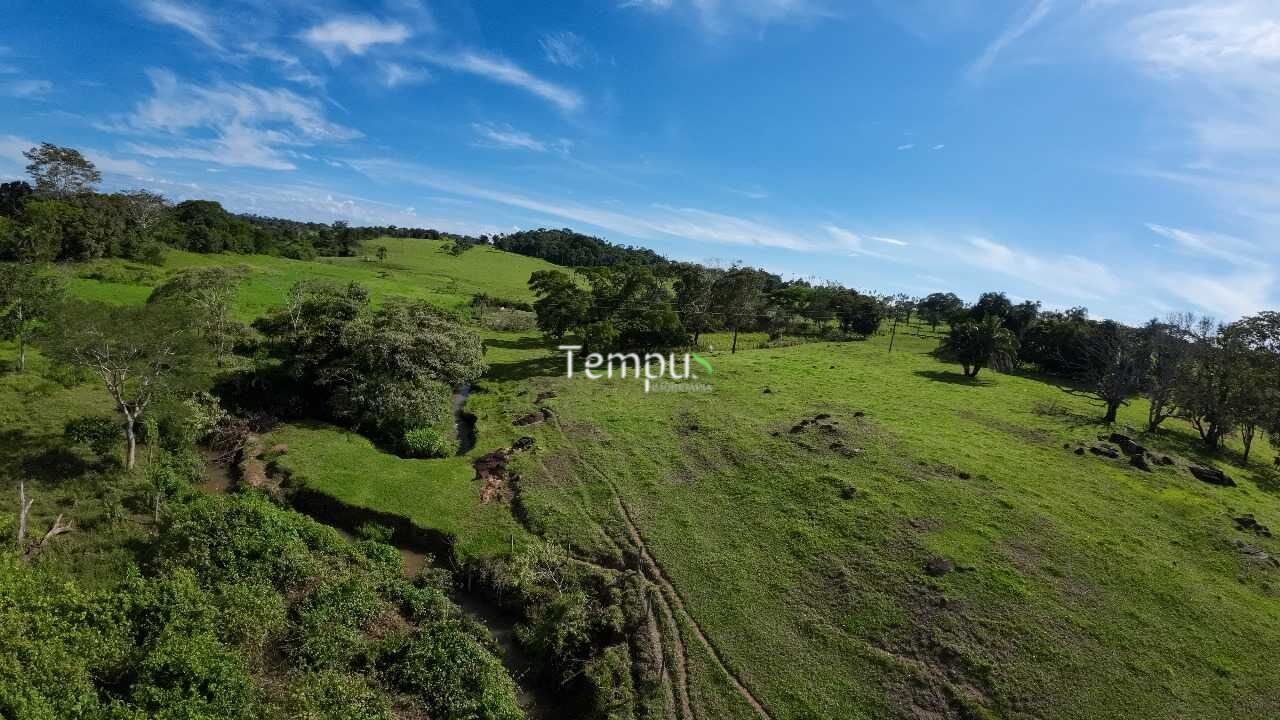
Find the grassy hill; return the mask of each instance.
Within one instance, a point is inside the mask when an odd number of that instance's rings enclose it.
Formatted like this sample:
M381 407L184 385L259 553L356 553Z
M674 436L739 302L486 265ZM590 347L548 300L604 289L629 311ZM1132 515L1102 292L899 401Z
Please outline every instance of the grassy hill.
M1175 461L1149 473L1085 450L1116 428L1097 424L1098 409L1038 376L984 374L973 383L931 357L934 337L915 329L897 336L892 355L884 335L863 342L710 353L712 393L644 393L636 382L564 379L562 358L535 334L484 332L491 369L467 405L478 417L479 444L464 458L401 460L356 435L326 426L285 426L269 440L290 445L280 463L308 486L348 504L404 516L419 526L452 534L463 558L499 553L531 537L505 500L483 503L471 461L528 433L538 446L513 460L529 525L590 563L642 566L660 591L653 615L668 655L665 684L676 704L687 703L698 717L984 717L1041 718L1278 716L1280 700L1268 659L1280 652L1280 541L1239 531L1232 518L1245 513L1280 529L1280 481L1270 469L1275 451L1264 445L1243 469L1234 449L1217 458L1200 457L1190 428L1171 420L1166 431L1134 439ZM388 240L389 260L337 259L303 262L271 257L171 254L160 271L113 261L76 269L75 294L115 302L141 302L167 272L200 263L241 264L251 271L236 306L246 320L283 301L286 288L303 277L362 282L379 299L398 294L459 308L476 292L527 300L527 276L547 263L480 247L455 258L431 241ZM90 384L63 388L33 375L0 383L5 428L19 422L26 438L58 432L66 417L99 400ZM1185 470L1193 459L1216 463L1240 484L1232 489L1201 484ZM513 428L545 391L549 421ZM1120 425L1142 426L1146 408L1138 401L1121 412Z

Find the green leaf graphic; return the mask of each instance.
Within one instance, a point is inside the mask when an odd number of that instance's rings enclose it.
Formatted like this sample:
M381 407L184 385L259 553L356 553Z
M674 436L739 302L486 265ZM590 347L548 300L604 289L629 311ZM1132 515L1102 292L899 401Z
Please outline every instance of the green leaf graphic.
M712 366L706 359L696 353L691 353L692 358L706 369L708 376L714 373Z

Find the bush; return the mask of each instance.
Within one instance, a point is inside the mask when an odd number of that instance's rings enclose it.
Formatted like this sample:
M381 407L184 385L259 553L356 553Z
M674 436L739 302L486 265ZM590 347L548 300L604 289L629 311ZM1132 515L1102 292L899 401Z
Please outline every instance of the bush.
M116 419L102 416L84 416L67 421L64 427L64 438L71 443L87 445L96 455L105 456L112 452L122 441L122 425Z
M420 427L408 431L404 434L403 441L404 452L408 457L425 458L439 458L446 457L452 453L453 449L448 441L435 429L427 427Z
M590 352L603 352L614 348L617 344L619 337L619 330L608 320L587 324L582 331L582 340L586 350Z

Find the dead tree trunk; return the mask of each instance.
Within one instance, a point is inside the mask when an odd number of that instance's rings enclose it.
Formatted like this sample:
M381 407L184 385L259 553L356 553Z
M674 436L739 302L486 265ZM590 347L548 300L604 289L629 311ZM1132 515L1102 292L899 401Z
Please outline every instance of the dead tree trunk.
M27 498L25 491L25 482L20 479L19 494L19 518L17 534L17 545L20 551L23 549L28 523L29 512L34 501L34 499Z

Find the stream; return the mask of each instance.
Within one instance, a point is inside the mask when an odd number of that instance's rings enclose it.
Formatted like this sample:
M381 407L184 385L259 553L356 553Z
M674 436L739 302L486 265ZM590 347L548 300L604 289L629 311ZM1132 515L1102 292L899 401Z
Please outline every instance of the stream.
M518 702L529 720L557 720L559 703L554 688L538 683L532 674L533 662L516 641L515 632L518 618L498 605L493 599L480 592L459 587L450 593L450 598L464 614L486 628L497 646L503 664L516 684ZM471 385L465 384L455 391L451 402L458 440L458 456L470 451L476 444L476 416L464 409L471 390ZM217 453L202 450L205 461L202 480L198 485L199 489L210 494L221 495L231 492L235 486L235 479L230 464L218 461ZM411 578L433 562L431 555L407 542L398 542L394 539L388 543L397 548L401 557L405 576ZM315 513L305 513L315 521L332 528L349 540L357 539L351 530Z
M452 409L454 420L454 427L458 440L457 456L465 455L474 447L477 441L476 416L464 409L472 390L470 383L465 383L456 389L452 397Z

